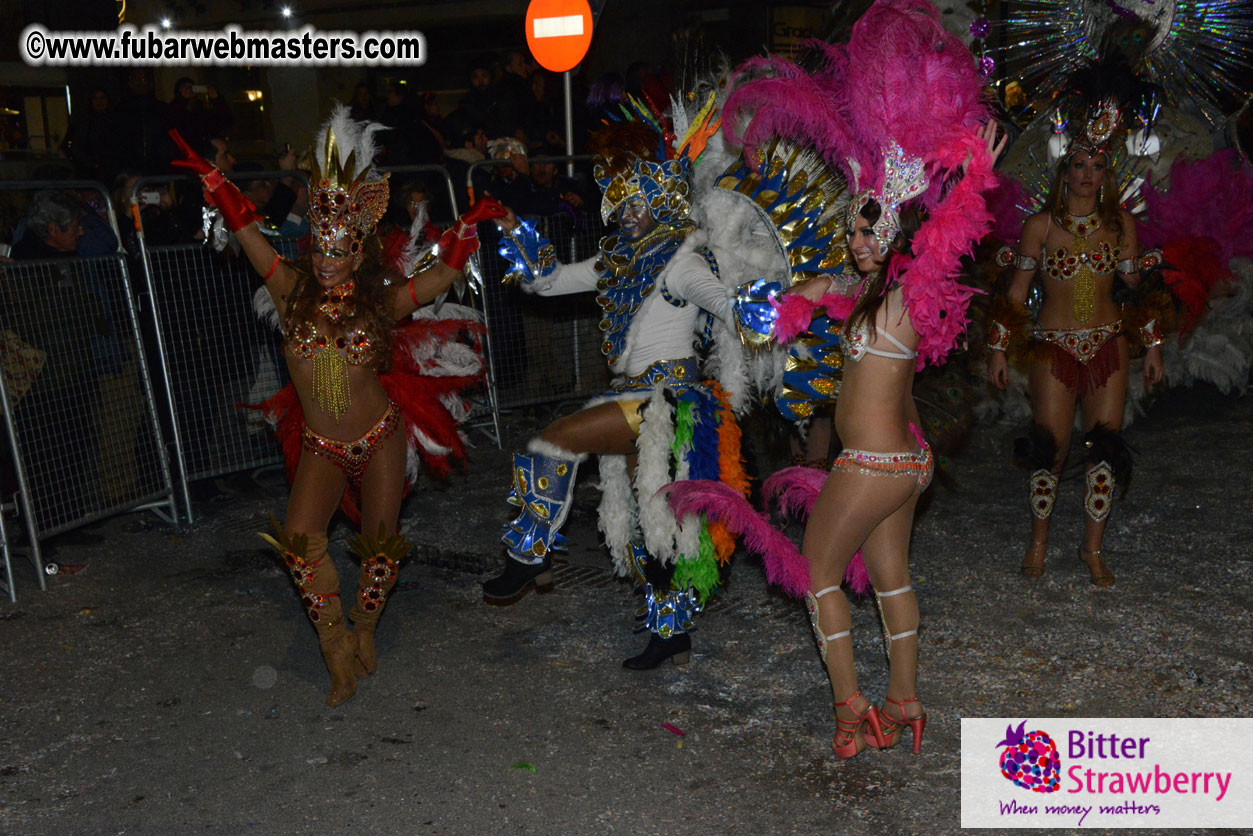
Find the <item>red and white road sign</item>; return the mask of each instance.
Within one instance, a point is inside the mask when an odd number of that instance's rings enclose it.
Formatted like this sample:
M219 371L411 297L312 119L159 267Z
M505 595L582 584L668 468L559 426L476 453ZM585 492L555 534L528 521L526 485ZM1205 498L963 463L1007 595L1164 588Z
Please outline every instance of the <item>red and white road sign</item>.
M585 56L592 37L592 16L587 0L530 0L526 17L526 38L531 54L542 67L553 72L563 72L573 69Z

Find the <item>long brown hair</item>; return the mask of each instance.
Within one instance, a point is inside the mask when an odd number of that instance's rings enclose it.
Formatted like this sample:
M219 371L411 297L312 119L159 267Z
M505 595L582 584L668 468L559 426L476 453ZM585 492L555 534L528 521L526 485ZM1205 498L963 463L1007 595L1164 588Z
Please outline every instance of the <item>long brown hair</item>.
M372 346L373 368L380 373L386 372L391 366L393 321L392 294L387 283L389 271L382 262L382 249L377 236L369 236L363 243L362 251L365 258L354 274L355 294L355 307L353 313L334 327L342 334L358 328L365 332ZM294 264L299 275L288 309L289 321L316 321L318 317L317 307L325 296L325 289L313 278L312 253L311 249Z
M889 270L892 260L897 254L912 255L912 238L921 226L922 211L915 201L902 207L900 214L900 230L889 246L887 257L877 272L867 278L866 283L856 300L844 326L844 332L847 337L858 323L864 321L872 338L875 333L875 320L878 310L885 300ZM876 200L870 199L860 211L859 217L866 220L872 226L881 217L882 207ZM849 242L853 238L850 231Z
M1105 174L1098 199L1096 211L1102 226L1112 231L1121 243L1123 231L1120 194L1116 183L1113 182L1112 171L1107 154L1101 153L1106 162ZM1069 213L1066 203L1067 191L1066 178L1073 152L1064 156L1059 163L1052 180L1044 208L1052 218L1058 219Z

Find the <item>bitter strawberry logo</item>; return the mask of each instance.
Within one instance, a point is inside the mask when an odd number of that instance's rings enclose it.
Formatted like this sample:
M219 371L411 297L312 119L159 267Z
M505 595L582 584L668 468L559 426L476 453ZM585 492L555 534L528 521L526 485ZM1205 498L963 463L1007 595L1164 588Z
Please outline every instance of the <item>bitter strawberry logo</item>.
M1019 786L1034 792L1051 793L1059 790L1060 772L1060 760L1057 747L1050 735L1041 730L1025 732L1026 720L1016 729L1008 725L1005 739L996 745L1005 747L1000 754L1000 767L1004 777Z

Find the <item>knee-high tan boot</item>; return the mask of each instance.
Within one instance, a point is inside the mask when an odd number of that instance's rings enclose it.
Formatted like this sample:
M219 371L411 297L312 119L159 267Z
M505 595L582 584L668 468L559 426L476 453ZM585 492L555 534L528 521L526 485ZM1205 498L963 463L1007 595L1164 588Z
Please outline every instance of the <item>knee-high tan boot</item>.
M350 613L356 640L355 672L359 675L372 675L378 667L374 639L375 629L388 596L398 579L398 563L411 550L411 544L395 532L389 535L381 524L376 538L361 534L354 538L351 548L361 561L357 598Z
M356 679L353 672L353 661L356 654L355 638L347 631L339 594L338 575L326 550L328 541L325 535L287 534L276 521L272 519L277 537L260 534L279 554L297 586L307 613L315 628L332 684L325 700L328 706L339 706L356 693Z

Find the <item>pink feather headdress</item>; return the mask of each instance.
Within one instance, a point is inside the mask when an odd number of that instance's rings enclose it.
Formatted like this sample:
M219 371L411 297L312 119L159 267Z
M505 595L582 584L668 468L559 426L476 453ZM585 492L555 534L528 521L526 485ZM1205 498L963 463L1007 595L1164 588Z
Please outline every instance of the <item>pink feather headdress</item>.
M962 259L991 228L993 220L983 196L996 185L989 156L977 132L988 113L974 59L958 38L942 29L937 9L925 0L877 0L854 26L848 44L806 43L820 57L819 68L811 73L779 57L749 63L740 72L762 76L744 82L728 100L723 117L727 140L751 148L773 134L812 145L844 173L848 183L861 192L850 209L860 211L867 198L874 197L887 214L895 215L912 200L926 210L922 226L911 241L912 255L893 257L888 280L900 283L913 326L919 335L918 367L942 361L964 333L968 303L975 291L957 283ZM894 237L895 231L885 226L882 235Z

